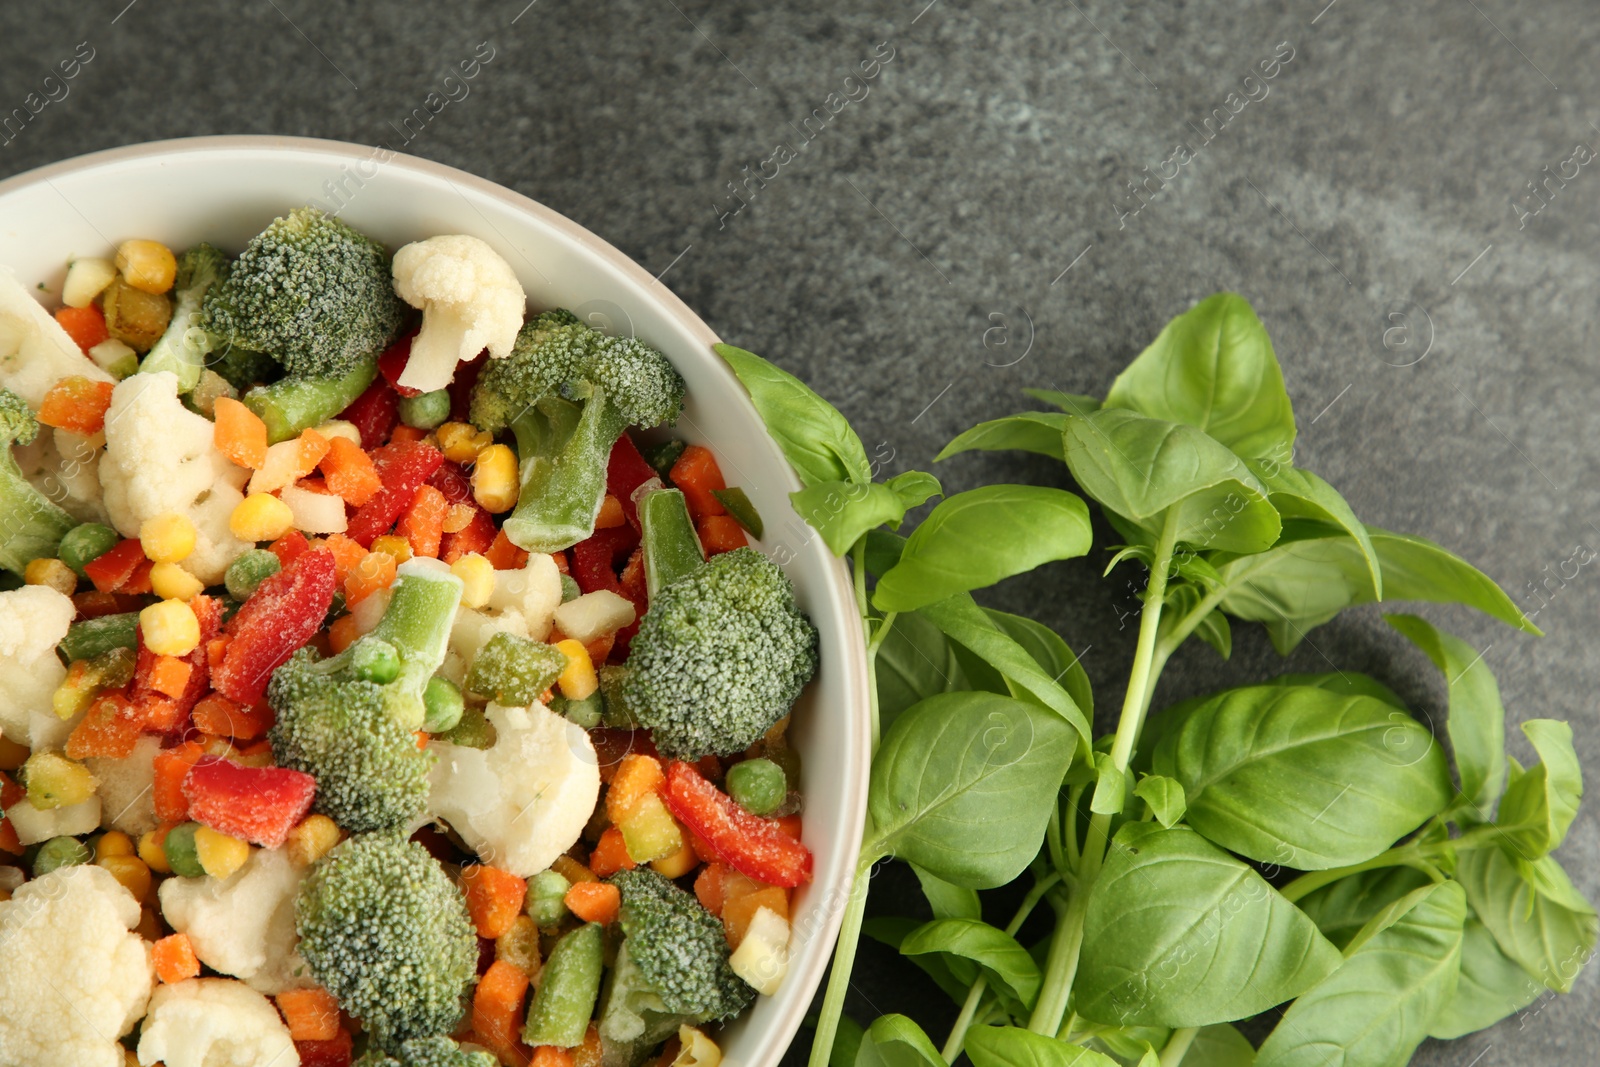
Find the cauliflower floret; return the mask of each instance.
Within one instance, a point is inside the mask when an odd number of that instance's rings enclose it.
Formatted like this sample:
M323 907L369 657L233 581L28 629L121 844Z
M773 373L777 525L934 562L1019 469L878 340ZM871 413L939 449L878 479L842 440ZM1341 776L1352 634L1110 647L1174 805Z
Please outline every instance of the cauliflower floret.
M125 1059L117 1038L131 1031L150 998L153 973L147 943L132 931L141 917L139 905L106 869L92 865L63 867L18 887L9 902L0 903L0 945L4 946L5 965L0 967L0 1064L87 1067L122 1067Z
M0 269L0 386L18 394L34 409L38 409L51 385L62 378L75 375L99 382L113 382L113 378L89 359L55 319L40 305L28 288L18 282L8 269Z
M76 611L70 598L52 588L39 585L30 585L0 593L0 733L17 743L42 749L58 747L61 742L52 736L40 740L55 740L54 744L36 744L34 723L45 733L58 733L61 722L51 708L51 696L67 673L55 653L55 646L67 633ZM40 713L55 724L40 720Z
M495 586L487 605L490 613L504 615L515 613L522 617L529 637L540 642L547 638L555 611L562 604L562 588L560 572L552 556L542 553L531 553L523 569L496 571Z
M497 730L495 745L483 750L453 745L436 739L429 749L438 755L430 777L429 813L443 818L484 861L526 878L540 872L576 842L593 812L598 797L600 781L596 754L587 732L538 703L526 708L509 708L490 703L485 714Z
M396 251L392 264L394 290L402 300L424 311L422 329L411 345L409 361L396 384L428 393L448 386L458 362L472 359L487 347L492 358L505 358L510 352L524 319L526 297L511 267L482 239L464 235L444 235L409 244Z
M161 985L150 1000L149 1013L142 1026L137 1052L140 1065L163 1063L169 1067L298 1067L301 1060L284 1023L267 997L239 982L227 979L201 978Z
M216 971L237 977L259 992L273 994L311 983L293 973L305 967L296 949L294 900L305 872L294 865L283 850L256 849L240 870L226 879L171 877L160 884L159 898L166 921L175 930L187 934L198 958Z
M195 548L182 565L208 586L221 583L228 563L254 546L235 539L229 528L229 516L243 497L241 490L250 473L227 460L213 445L214 424L184 407L178 396L178 380L171 372L133 375L116 386L106 418L106 451L99 468L105 506L114 526L126 537L136 537L143 521L169 512L187 516L198 530Z
M157 735L145 734L138 739L129 755L122 758L92 757L85 760L85 765L98 781L97 794L102 804L102 824L136 837L159 826L153 806L154 759L161 749L161 740Z
M99 796L91 796L80 803L45 809L36 808L31 801L24 799L6 809L5 814L23 845L32 845L60 836L81 836L92 832L101 824L102 804Z
M50 434L40 433L30 445L14 447L13 454L24 477L47 497L80 522L106 522L107 516L101 498L98 467L105 440L102 432L88 437L56 427Z

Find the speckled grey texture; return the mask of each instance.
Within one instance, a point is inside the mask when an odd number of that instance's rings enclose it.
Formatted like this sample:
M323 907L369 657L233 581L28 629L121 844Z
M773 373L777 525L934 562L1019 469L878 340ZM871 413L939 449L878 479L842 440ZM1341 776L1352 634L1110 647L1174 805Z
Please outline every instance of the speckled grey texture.
M572 1L347 5L281 0L235 5L109 0L93 4L0 7L0 112L19 106L83 40L94 52L67 91L0 147L0 176L114 144L205 133L274 132L403 145L396 128L484 40L494 49L466 98L450 103L404 149L484 175L537 198L606 237L674 287L718 332L795 370L846 411L869 443L894 449L890 471L924 465L959 428L1021 406L1026 384L1097 393L1168 317L1220 287L1246 294L1269 326L1301 417L1301 460L1340 487L1366 521L1435 538L1477 562L1533 611L1549 636L1535 641L1459 609L1426 612L1486 651L1514 716L1570 718L1585 762L1598 767L1596 627L1600 566L1585 567L1543 603L1532 591L1581 545L1600 548L1596 304L1600 174L1589 164L1534 217L1528 184L1600 138L1599 26L1581 1L1447 3L1080 3L789 5L672 0L592 5ZM1132 644L1108 584L1081 561L1003 586L990 601L1053 623L1083 655L1103 708L1116 707ZM1591 967L1572 994L1473 1039L1424 1047L1421 1065L1591 1064L1600 1034L1600 986ZM1313 633L1287 669L1359 668L1378 674L1437 719L1444 692L1432 669L1365 608ZM922 977L879 948L866 950L850 1011L907 1011L941 1040L953 1012ZM1161 699L1284 669L1258 630L1238 626L1235 659L1225 670L1207 648L1189 648L1166 672ZM1029 457L961 457L938 471L952 490L1000 477L1061 484L1061 471ZM1561 856L1586 892L1600 891L1600 825L1591 806L1579 819ZM796 153L738 214L725 184L760 168L782 141ZM1160 172L1180 140L1194 156L1140 211L1126 184ZM914 885L887 875L872 910L915 908ZM867 81L844 82L874 57L888 57ZM1202 146L1214 107L1229 121ZM1258 64L1277 55L1282 69L1262 83Z

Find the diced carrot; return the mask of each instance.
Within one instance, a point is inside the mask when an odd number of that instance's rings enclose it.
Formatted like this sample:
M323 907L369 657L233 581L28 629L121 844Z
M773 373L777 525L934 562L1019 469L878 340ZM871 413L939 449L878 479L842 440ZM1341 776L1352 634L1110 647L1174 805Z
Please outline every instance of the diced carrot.
M480 864L464 867L461 871L461 882L468 910L480 936L491 940L499 937L509 929L521 911L527 889L527 883L515 874L489 866Z
M148 683L154 691L175 699L182 697L187 687L194 668L186 659L168 655L161 655L156 658L149 674Z
M729 869L719 863L713 862L707 864L696 878L694 885L695 894L700 903L713 914L720 915L725 901L724 891L725 875Z
M129 700L119 692L107 692L98 697L68 737L65 748L68 757L74 759L97 757L124 758L132 752L141 732L141 725L132 714Z
M398 521L395 532L409 541L413 555L438 558L444 520L450 506L438 488L425 484L418 489L411 503Z
M570 574L570 569L565 550L559 550L551 554L553 559L560 574Z
M243 706L217 693L212 693L200 700L192 710L193 722L198 730L221 737L230 737L238 741L253 740L264 736L274 723L275 716L270 706L264 701L252 707Z
M353 614L341 615L329 628L328 635L331 651L335 654L343 652L362 636L359 621Z
M124 587L140 564L148 562L139 539L131 538L123 540L102 555L84 565L84 572L100 592L127 592Z
M708 864L720 862L720 856L712 846L697 834L690 830L688 833L690 845L701 861Z
M182 790L182 782L189 771L205 754L204 746L191 741L174 748L163 750L156 755L153 762L152 800L156 818L163 823L173 824L185 821L188 815L188 802Z
M369 455L356 443L340 436L329 440L329 448L319 464L330 490L353 506L359 507L367 502L382 486L382 482Z
M709 449L699 445L689 445L675 463L668 474L672 484L684 492L687 505L692 517L697 520L709 516L726 514L723 505L711 493L727 487L717 462Z
M224 634L206 641L206 659L208 670L216 670L223 661L230 638Z
M19 857L24 851L24 847L21 843L13 825L8 819L0 818L0 850Z
M269 544L268 548L278 557L281 567L285 568L310 550L309 540L298 530L292 529Z
M421 441L427 435L427 431L400 423L394 427L390 437L390 443L412 443Z
M495 960L479 980L473 996L471 1019L472 1030L504 1061L525 1062L526 1051L517 1056L524 1004L530 984L529 975L507 960Z
M151 947L151 957L158 977L162 983L174 984L200 975L200 963L189 939L185 933L175 933L156 941Z
M602 1067L604 1052L597 1025L591 1022L585 1034L582 1044L571 1051L573 1067Z
M564 903L573 914L583 921L609 924L617 918L620 905L620 893L617 887L607 882L575 882L565 894Z
M288 1028L292 1040L330 1040L335 1038L340 1028L340 1007L335 997L323 988L288 989L276 995L275 1000Z
M589 867L597 877L606 878L620 870L634 868L637 864L629 857L621 831L613 825L604 830L589 857Z
M574 1067L574 1060L573 1053L568 1049L547 1045L542 1045L535 1048L528 1067Z
M648 755L631 753L622 758L606 794L606 814L614 825L623 824L646 794L657 791L665 778L659 761Z
M496 570L517 570L526 565L528 553L512 543L502 529L496 536L485 556Z
M344 583L347 607L352 608L374 593L391 585L396 577L397 562L393 556L383 552L368 552L349 572Z
M343 534L335 533L323 539L321 547L326 548L334 556L336 581L342 584L354 567L358 565L367 552L360 544Z
M731 515L715 515L705 517L699 522L697 529L701 542L708 557L739 548L748 546L748 539L744 530Z
M40 424L67 430L87 437L97 433L104 427L105 414L110 405L114 386L109 382L93 381L86 377L73 375L59 380L45 394L37 414Z
M785 890L778 886L764 886L726 901L721 913L729 943L735 948L741 943L756 912L763 907L768 908L787 920L788 915L788 896Z
M102 309L92 304L82 308L62 307L53 313L56 320L86 355L91 348L109 339L109 333Z
M268 444L268 433L264 421L240 401L226 397L216 399L214 410L215 420L213 440L215 447L233 463L252 470L261 467L265 462Z
M607 494L603 499L602 504L594 523L595 529L605 529L623 525L628 520L622 505L617 497Z

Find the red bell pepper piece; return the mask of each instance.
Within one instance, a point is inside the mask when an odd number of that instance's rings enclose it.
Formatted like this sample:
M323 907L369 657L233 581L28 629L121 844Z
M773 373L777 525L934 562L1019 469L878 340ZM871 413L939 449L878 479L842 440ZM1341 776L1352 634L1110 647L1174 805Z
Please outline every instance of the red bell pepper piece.
M626 557L639 542L639 533L629 524L596 531L591 537L572 547L571 573L584 593L603 589L618 593L620 587L617 572L618 561Z
M220 757L206 756L197 761L181 782L190 817L218 831L269 848L281 846L292 828L309 812L316 788L315 778L303 772L283 767L248 767Z
M629 523L637 530L640 524L633 495L641 485L653 479L659 481L659 475L644 458L628 434L624 433L617 440L610 453L607 470L607 493L617 498Z
M398 421L398 395L388 383L380 377L339 415L339 419L350 422L356 426L361 436L361 448L369 451L378 447L386 441Z
M810 881L813 860L810 851L768 819L751 814L706 779L692 764L674 760L666 767L662 798L671 813L714 851L719 861L756 880L783 887L794 887Z
M476 503L468 476L458 464L446 459L426 482L440 491L450 505L470 505L474 510L473 518L466 527L458 531L445 533L441 544L439 558L446 563L452 563L463 556L471 553L486 554L493 543L497 532L492 515ZM456 381L460 379L462 369L458 366Z
M123 540L102 555L84 565L84 571L99 592L125 591L123 588L141 565L147 562L140 540L130 538Z
M212 685L219 693L241 704L252 705L263 697L272 672L285 662L319 630L330 607L337 584L334 555L324 548L306 553L278 573L264 580L229 623L226 631L231 635L220 667L213 672Z
M353 1040L348 1031L340 1029L334 1038L325 1040L307 1039L295 1039L293 1043L299 1056L301 1067L350 1067L353 1055Z
M146 604L141 598L121 592L103 592L91 589L73 594L72 598L76 611L75 622L113 614L123 614L140 610Z
M427 484L437 488L451 505L474 502L470 478L460 465L448 459L444 459L437 469L428 477Z
M349 519L346 535L364 547L369 547L374 539L390 530L412 501L417 491L443 464L445 456L437 449L420 441L386 445L373 453L374 465L384 486Z
M399 385L398 380L407 367L412 343L418 331L411 331L396 341L379 356L378 368L381 375L400 397L410 397L420 395L420 390Z
M278 558L281 567L287 567L310 549L309 541L301 531L292 529L267 546Z
M210 596L198 595L189 602L199 624L200 642L192 652L182 658L191 668L183 694L174 698L157 691L151 683L151 673L159 657L144 645L142 630L138 635L135 671L130 693L133 716L146 730L162 733L180 732L187 727L190 711L209 688L206 643L220 634L222 611L220 601Z

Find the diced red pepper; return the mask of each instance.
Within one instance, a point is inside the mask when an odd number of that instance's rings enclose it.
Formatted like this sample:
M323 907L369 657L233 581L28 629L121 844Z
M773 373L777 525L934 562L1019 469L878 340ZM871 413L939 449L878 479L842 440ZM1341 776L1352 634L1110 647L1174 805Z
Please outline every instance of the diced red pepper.
M84 565L84 571L99 592L120 592L142 563L147 563L140 540L130 538L123 540L102 555Z
M222 606L218 599L201 594L188 601L199 623L200 642L192 652L182 658L191 668L187 683L182 693L176 697L160 692L153 683L152 674L160 657L144 645L142 630L138 636L134 679L130 691L132 714L145 730L162 733L175 733L187 728L190 711L210 687L206 645L221 632Z
M614 444L609 457L607 471L607 492L618 500L630 525L639 529L637 509L633 496L640 486L653 479L659 480L658 474L644 458L628 434L624 433Z
M411 346L418 331L414 330L399 338L382 353L378 360L378 368L381 375L394 390L402 397L410 397L420 395L421 390L399 386L398 381L408 365Z
M139 562L128 577L118 589L118 592L133 595L144 595L152 592L151 576L154 565L153 561L146 559Z
M0 817L0 850L13 855L22 856L24 848L10 820Z
M353 1056L353 1040L348 1031L340 1029L334 1038L325 1040L297 1039L293 1042L298 1053L301 1067L350 1067Z
M453 461L446 458L427 480L427 484L439 490L449 504L472 503L474 499L470 479L462 467Z
M445 457L437 448L418 442L387 445L373 453L375 467L383 482L383 487L349 519L346 535L365 547L369 547L375 538L389 531L411 502L417 491L442 465Z
M330 607L336 587L334 554L322 548L306 553L278 573L264 580L229 623L226 630L232 638L226 649L221 667L213 674L212 685L225 696L241 704L252 705L263 697L272 672L318 632Z
M359 397L346 408L337 418L354 424L361 435L361 448L370 451L385 443L398 420L398 396L388 382L380 377Z
M190 741L176 747L162 750L154 758L153 766L152 801L157 820L167 826L188 820L188 801L181 787L190 770L205 754L202 746L196 742Z
M618 562L626 557L639 542L639 533L630 524L598 531L572 548L572 575L584 593L602 590L618 592L620 587L617 572Z
M103 592L91 589L76 593L72 597L76 613L75 620L79 621L114 614L123 614L140 610L145 604L141 598L125 593Z
M662 796L670 812L715 851L717 859L747 876L772 885L792 888L810 880L813 860L810 851L771 821L749 813L705 778L690 764L675 760L666 767Z
M448 389L451 400L451 408L450 417L452 421L469 422L470 418L471 393L489 357L486 349L472 360L458 364Z
M301 531L293 529L271 543L268 547L278 558L281 567L287 567L310 549L309 541Z
M301 821L310 809L317 784L311 775L285 767L247 767L223 758L207 756L199 760L183 779L182 788L191 818L224 833L271 849L282 845L290 830Z
M489 512L475 505L476 509L468 526L459 531L444 534L440 556L443 562L452 563L463 556L474 553L486 555L494 542L497 532Z

